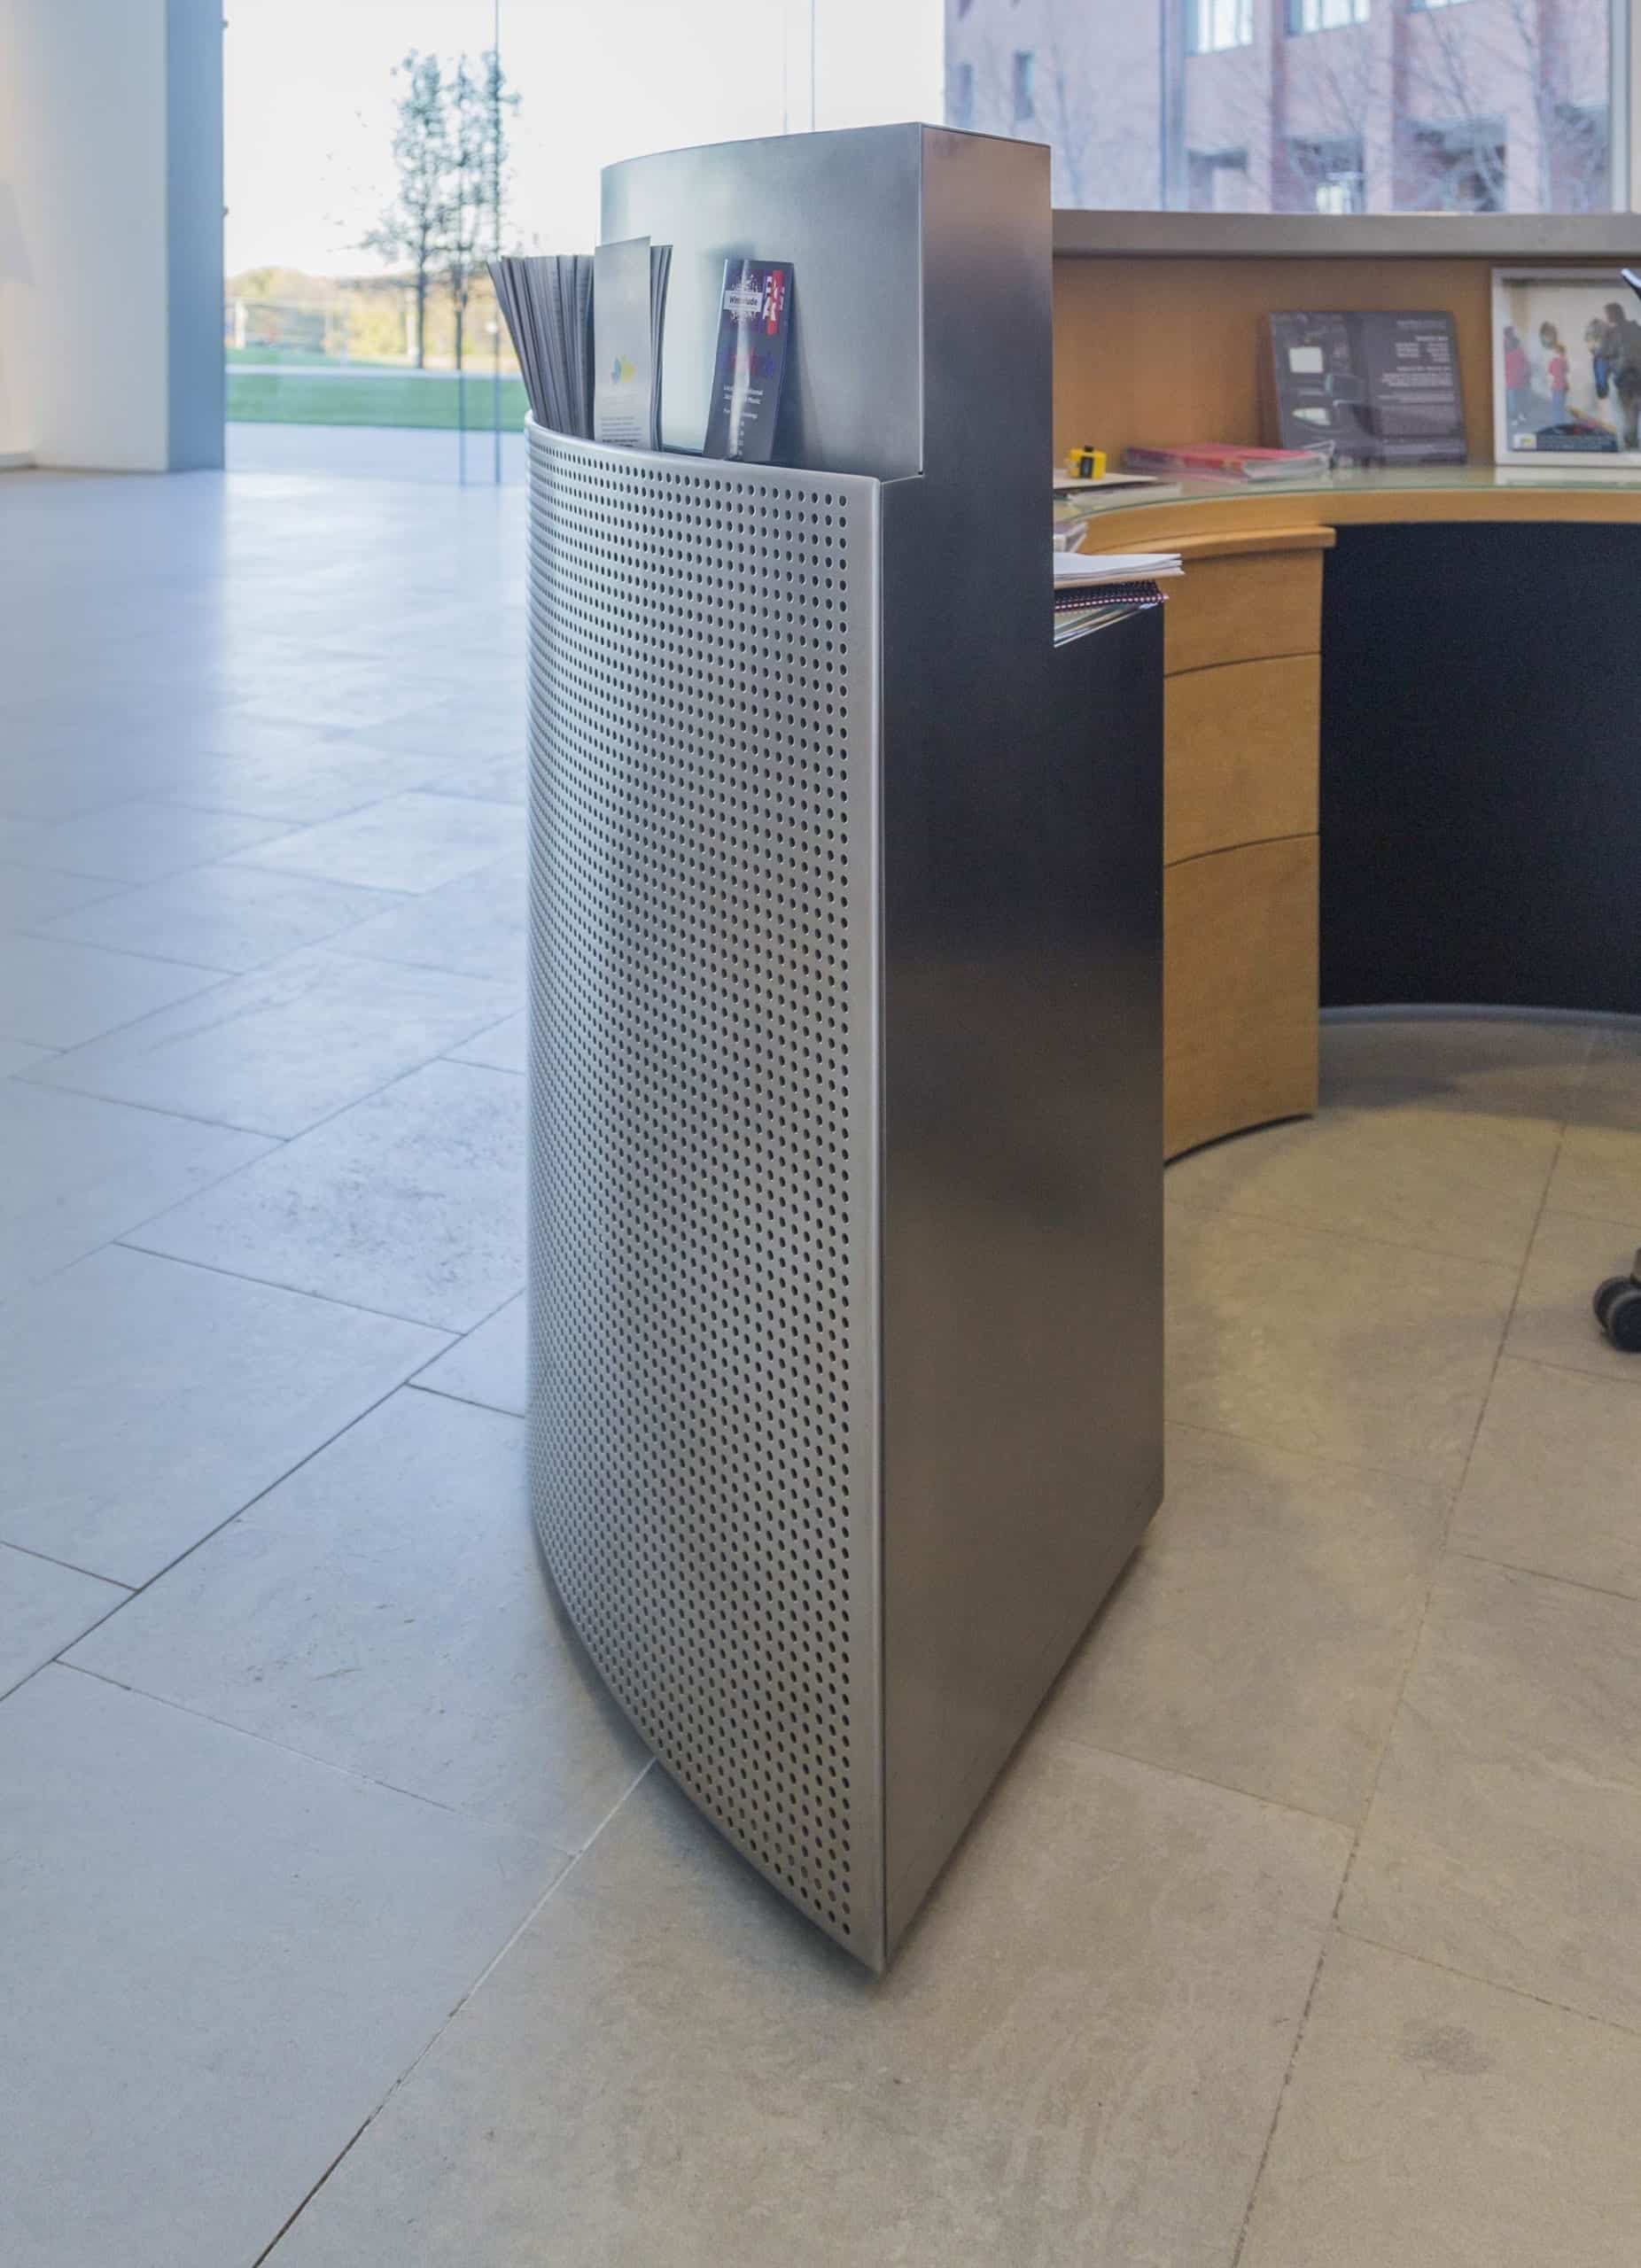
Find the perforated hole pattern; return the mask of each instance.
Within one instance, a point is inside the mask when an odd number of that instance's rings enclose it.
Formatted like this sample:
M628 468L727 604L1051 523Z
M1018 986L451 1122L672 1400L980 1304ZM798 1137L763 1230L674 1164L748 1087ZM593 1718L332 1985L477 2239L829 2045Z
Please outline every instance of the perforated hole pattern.
M617 1697L696 1803L817 1923L869 1961L881 1922L874 1011L875 484L595 448L532 431L532 1491L545 1554L569 1613Z

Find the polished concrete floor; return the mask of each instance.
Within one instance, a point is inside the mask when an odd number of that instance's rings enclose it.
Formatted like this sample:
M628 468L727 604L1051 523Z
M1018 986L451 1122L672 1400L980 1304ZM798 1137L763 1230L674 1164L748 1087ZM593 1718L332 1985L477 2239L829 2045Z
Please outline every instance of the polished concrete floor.
M167 482L6 478L0 488L0 2248L8 2268L1634 2268L1641 2221L1641 1373L1594 1335L1587 1294L1641 1239L1641 1037L1579 1025L1464 1021L1332 1026L1322 1115L1202 1153L1170 1172L1170 1502L884 1984L867 1980L784 1909L671 1792L598 1695L541 1586L521 1497L522 507L517 493L199 476Z
M482 485L495 479L494 433L480 427L462 439L455 431L442 429L375 428L253 422L229 423L226 431L226 459L229 472L424 481ZM525 451L522 431L503 433L501 454L502 481L522 486L525 478ZM482 385L471 387L473 415L489 408Z

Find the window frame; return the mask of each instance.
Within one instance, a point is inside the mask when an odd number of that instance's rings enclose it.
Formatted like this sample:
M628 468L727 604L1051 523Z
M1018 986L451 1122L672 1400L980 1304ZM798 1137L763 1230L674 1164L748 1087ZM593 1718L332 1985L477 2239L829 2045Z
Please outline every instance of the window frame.
M1010 111L1014 128L1037 122L1038 116L1036 102L1036 50L1017 49L1012 51L1010 69Z
M1641 0L1609 0L1613 60L1608 104L1609 203L1606 214L1483 214L1448 216L1486 229L1489 244L1500 244L1519 234L1524 255L1537 250L1545 221L1611 221L1641 211ZM1165 120L1155 213L1182 214L1191 209L1186 186L1189 153L1185 145L1183 113L1170 128ZM1189 43L1195 12L1182 0L1163 10L1164 76L1170 46L1181 67L1186 58L1237 52L1237 49L1198 50ZM1430 216L1376 214L1362 217L1380 231L1407 221L1409 237ZM1269 0L1284 10L1280 20L1286 36L1318 37L1323 29L1348 29L1354 26L1319 27L1314 31L1287 31L1288 11L1298 0ZM1435 12L1424 0L1380 0L1380 7L1404 8L1409 13ZM1235 217L1262 222L1290 219L1303 228L1317 216L1251 214ZM1463 5L1466 0L1435 0L1435 8ZM1030 123L1038 118L1033 88L1033 106Z
M1240 25L1236 37L1225 41L1203 40L1202 35L1204 15L1211 18L1217 0L1182 0L1183 28L1183 53L1187 57L1234 53L1242 48L1255 44L1255 0L1230 0Z
M1284 15L1284 31L1287 37L1311 37L1334 31L1358 28L1372 21L1372 0L1332 0L1331 4L1349 12L1336 22L1319 21L1307 24L1303 19L1306 5L1314 6L1319 13L1329 6L1331 0L1285 0ZM1389 4L1394 8L1397 0L1389 0Z

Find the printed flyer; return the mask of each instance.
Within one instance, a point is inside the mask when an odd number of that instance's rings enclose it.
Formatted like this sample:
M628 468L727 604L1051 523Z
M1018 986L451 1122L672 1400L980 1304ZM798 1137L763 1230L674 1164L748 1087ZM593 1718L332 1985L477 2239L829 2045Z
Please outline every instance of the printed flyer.
M707 456L767 463L776 462L778 422L792 318L793 267L735 258L726 260L712 394L705 444Z

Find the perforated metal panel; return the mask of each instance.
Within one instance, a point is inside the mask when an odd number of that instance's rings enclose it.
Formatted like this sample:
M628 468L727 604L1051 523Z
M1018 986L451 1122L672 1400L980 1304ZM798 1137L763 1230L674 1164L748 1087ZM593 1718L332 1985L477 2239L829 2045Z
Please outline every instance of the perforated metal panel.
M603 448L532 430L532 1492L544 1551L568 1612L616 1697L696 1805L809 1916L869 1963L883 1958L876 1188L877 485L868 479L734 467Z

